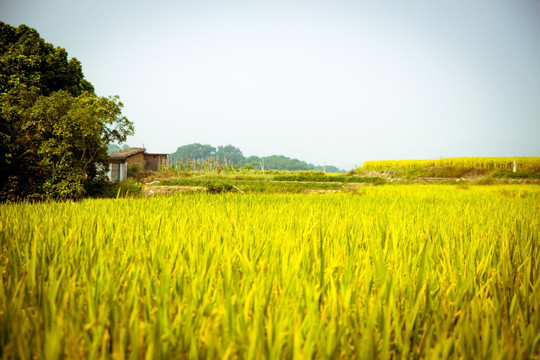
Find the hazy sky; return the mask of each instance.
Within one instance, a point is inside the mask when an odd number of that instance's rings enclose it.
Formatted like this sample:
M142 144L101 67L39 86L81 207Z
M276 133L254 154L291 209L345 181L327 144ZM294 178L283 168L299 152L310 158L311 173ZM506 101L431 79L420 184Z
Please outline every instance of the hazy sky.
M327 163L346 169L373 159L431 158L462 156L499 156L540 155L540 0L437 1L249 1L29 0L0 0L0 20L15 26L25 24L36 29L46 41L65 48L70 56L80 59L86 77L95 87L98 95L119 95L124 105L124 114L135 123L136 134L127 141L132 146L144 146L151 152L174 152L178 146L196 142L215 146L231 144L240 148L246 156L280 154L319 164Z

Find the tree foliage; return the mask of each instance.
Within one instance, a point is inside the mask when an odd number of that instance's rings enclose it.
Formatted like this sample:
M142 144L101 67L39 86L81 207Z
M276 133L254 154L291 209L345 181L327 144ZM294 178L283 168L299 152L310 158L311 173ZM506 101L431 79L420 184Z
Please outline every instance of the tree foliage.
M45 42L35 30L23 25L16 28L0 22L0 169L0 200L10 200L21 198L76 198L84 195L84 182L104 175L107 168L107 144L113 142L124 142L127 136L133 133L133 124L121 114L122 104L117 97L98 97L94 92L93 86L84 78L80 62L75 57L68 60L66 51Z
M178 147L177 151L171 154L171 160L174 162L182 160L192 159L198 161L200 161L209 158L215 158L216 152L216 148L209 145L202 145L198 143L186 145Z
M0 93L18 92L19 86L22 85L27 88L38 88L41 95L47 96L56 91L66 90L76 97L84 91L95 92L92 84L85 80L80 62L75 58L68 59L66 50L60 47L55 47L41 38L36 30L25 25L20 26L16 28L4 23L0 22Z
M216 156L221 162L226 163L241 164L245 164L245 157L240 149L229 144L230 145L224 146L218 146Z
M198 161L204 160L209 158L216 159L223 163L228 163L233 165L250 166L256 169L260 169L261 160L263 160L265 169L284 170L291 170L295 171L302 170L306 171L313 170L321 170L326 169L322 166L318 166L299 160L280 155L273 155L262 158L257 156L253 156L245 157L240 149L234 146L230 145L214 147L210 145L202 145L197 143L180 146L175 153L171 154L170 159L173 163L181 160L185 161L191 159ZM343 171L334 166L326 166L327 172L341 172Z

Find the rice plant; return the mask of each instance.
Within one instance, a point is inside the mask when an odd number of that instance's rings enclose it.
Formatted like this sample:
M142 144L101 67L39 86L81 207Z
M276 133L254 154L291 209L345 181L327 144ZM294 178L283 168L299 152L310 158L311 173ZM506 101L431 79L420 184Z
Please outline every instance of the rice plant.
M385 160L367 161L363 163L362 168L368 170L381 170L393 168L414 168L437 167L446 167L448 166L466 168L472 168L490 170L504 170L508 171L513 170L514 160L517 166L521 171L538 170L540 167L540 157L463 157L461 158L447 158L428 160Z
M313 358L540 358L540 187L533 185L482 186L412 185L404 186L363 187L354 193L322 194L194 194L160 198L87 200L79 202L0 205L0 358L103 358L107 359L232 358L308 359Z

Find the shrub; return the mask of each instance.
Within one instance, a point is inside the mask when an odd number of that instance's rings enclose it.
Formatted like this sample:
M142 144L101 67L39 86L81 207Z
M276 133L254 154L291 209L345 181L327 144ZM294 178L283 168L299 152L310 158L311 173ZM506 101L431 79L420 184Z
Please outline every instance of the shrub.
M125 197L135 197L141 195L142 191L142 184L137 182L133 179L126 179L126 180L114 183L104 190L103 196L108 198Z
M540 173L516 172L496 172L492 174L492 177L497 178L521 179L540 179Z
M140 173L141 170L138 164L132 164L134 165L130 165L127 170L127 176L129 177L133 177Z
M96 198L103 197L105 193L111 185L107 180L101 179L99 180L94 180L85 182L84 185L85 192L88 197Z
M233 186L231 184L224 182L208 182L206 186L208 192L211 193L220 193L229 192L233 190Z

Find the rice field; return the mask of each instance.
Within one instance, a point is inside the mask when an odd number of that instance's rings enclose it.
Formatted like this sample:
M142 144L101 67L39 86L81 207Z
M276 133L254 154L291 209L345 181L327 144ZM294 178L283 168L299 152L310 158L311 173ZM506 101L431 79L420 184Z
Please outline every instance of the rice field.
M161 198L84 200L80 202L0 204L0 358L45 358L162 359L235 358L308 359L315 358L380 359L395 358L540 358L540 187L533 185L477 186L443 185L364 186L355 193L319 194L209 194L199 193Z
M362 168L366 170L383 170L393 168L415 168L438 167L445 167L450 166L454 167L471 168L490 170L500 170L509 171L513 170L514 162L515 161L518 169L521 171L538 170L540 167L540 157L462 157L460 158L445 158L429 160L383 160L367 161L363 163Z

